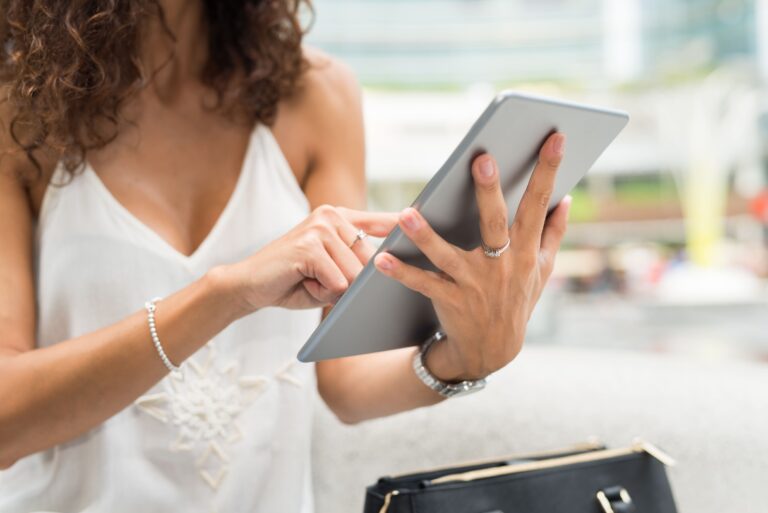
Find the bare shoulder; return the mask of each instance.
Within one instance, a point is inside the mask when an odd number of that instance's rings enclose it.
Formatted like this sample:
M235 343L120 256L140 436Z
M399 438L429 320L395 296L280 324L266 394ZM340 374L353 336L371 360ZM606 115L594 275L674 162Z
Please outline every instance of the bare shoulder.
M299 182L309 195L310 190L304 187L311 176L327 176L327 169L346 169L353 168L355 173L364 176L364 137L361 88L353 72L347 65L317 49L305 47L304 54L309 66L303 75L299 89L292 97L283 101L279 106L277 119L273 129L294 171Z
M336 105L347 105L351 103L359 103L361 96L359 83L350 67L343 62L315 48L305 47L305 56L309 64L309 69L305 72L304 83L304 92L305 100L315 108L332 107Z
M343 62L315 48L305 47L304 54L309 66L302 77L301 86L295 95L285 102L284 109L292 117L300 118L303 123L307 123L316 128L324 127L332 124L337 125L342 122L349 115L350 110L359 111L361 103L361 90L353 71Z

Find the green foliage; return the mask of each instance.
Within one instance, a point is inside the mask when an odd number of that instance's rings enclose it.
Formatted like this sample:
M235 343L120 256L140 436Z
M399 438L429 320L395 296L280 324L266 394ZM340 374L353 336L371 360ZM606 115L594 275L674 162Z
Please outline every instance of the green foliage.
M673 201L677 201L679 197L676 185L671 177L667 176L663 176L652 179L644 179L620 181L615 185L615 195L617 202L636 205L645 205L657 203L667 203Z
M598 213L598 207L593 197L582 187L578 187L571 192L573 200L569 216L570 221L575 222L588 222L594 220Z

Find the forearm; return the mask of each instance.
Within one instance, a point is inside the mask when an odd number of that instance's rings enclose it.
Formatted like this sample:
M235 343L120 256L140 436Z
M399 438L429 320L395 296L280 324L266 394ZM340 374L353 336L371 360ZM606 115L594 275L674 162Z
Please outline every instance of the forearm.
M0 464L7 466L19 458L73 438L93 428L123 409L162 378L167 372L150 339L146 312L142 309L122 321L94 332L44 348L0 357ZM157 331L170 360L178 365L238 317L240 313L225 284L214 271L173 295L158 302L156 314Z
M354 423L442 402L443 398L420 381L413 370L412 359L418 349L414 347L373 354L319 362L317 367L319 390L326 403L343 422Z

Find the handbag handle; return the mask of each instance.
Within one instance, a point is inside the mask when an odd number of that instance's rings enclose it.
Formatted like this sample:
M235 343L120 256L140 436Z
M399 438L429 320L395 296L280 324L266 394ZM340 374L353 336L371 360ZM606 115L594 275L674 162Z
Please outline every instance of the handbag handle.
M612 486L601 490L596 493L596 499L603 509L605 513L634 513L636 509L631 497L626 489L620 486Z

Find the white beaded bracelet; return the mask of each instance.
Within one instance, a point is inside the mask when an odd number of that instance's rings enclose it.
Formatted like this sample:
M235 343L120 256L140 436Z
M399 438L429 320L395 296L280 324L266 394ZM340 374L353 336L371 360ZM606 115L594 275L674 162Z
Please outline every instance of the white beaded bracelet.
M153 343L159 356L163 363L168 369L173 376L183 380L183 375L181 367L174 365L168 357L163 348L157 332L155 320L156 303L163 298L157 297L145 303L145 308L147 312L147 316L150 333Z

